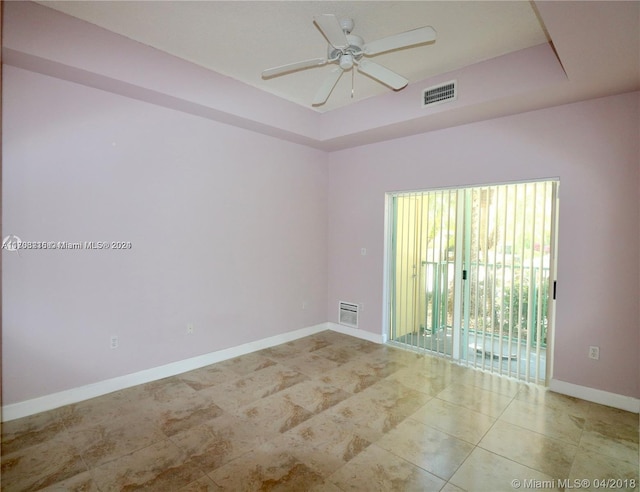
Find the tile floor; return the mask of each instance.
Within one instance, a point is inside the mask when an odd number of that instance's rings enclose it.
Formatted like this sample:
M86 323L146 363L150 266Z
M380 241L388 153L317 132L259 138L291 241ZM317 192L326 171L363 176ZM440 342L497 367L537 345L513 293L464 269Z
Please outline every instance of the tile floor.
M328 331L176 376L4 424L2 436L2 491L40 490L125 491L141 489L164 491L278 491L512 491L512 480L520 480L521 489L556 490L576 488L574 480L616 479L620 490L638 490L638 415L547 392L542 388L455 366L446 360L369 342ZM602 483L593 482L583 490L597 490Z

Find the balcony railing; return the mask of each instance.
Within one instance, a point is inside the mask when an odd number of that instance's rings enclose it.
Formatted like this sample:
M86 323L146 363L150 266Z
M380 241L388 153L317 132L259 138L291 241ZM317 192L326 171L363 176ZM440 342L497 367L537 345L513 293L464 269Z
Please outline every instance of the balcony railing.
M530 344L531 347L546 347L547 342L549 277L550 269L545 266L474 262L470 265L467 281L471 283L465 302L469 303L468 309L464 310L468 318L463 324L471 332L482 332L486 335L508 338ZM422 262L425 299L421 315L421 331L432 334L451 326L453 322L454 261L442 261L440 262Z

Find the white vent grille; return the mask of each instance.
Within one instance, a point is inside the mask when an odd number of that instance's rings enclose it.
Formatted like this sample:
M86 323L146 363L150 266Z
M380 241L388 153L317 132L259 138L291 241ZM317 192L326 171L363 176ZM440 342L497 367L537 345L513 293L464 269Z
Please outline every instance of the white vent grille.
M344 302L340 301L339 304L339 322L340 324L357 328L358 326L358 314L359 306L356 304Z
M428 88L423 90L423 98L422 107L429 107L446 102L457 100L457 85L456 80Z

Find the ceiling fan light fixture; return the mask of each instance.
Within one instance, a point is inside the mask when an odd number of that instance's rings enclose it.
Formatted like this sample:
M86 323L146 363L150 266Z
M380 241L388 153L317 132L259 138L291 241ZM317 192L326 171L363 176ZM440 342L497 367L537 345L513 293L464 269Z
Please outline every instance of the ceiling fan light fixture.
M353 55L349 54L345 54L340 57L339 65L342 70L348 70L352 68L354 63Z

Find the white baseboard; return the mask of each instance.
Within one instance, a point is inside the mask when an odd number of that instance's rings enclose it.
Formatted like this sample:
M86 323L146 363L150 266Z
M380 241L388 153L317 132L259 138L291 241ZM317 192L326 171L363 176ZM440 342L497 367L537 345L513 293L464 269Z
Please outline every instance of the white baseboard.
M328 329L334 331L380 344L386 343L387 339L387 336L382 334L377 334L356 328L351 327L331 322L327 322Z
M549 390L559 393L619 409L635 413L640 413L640 399L596 389L578 385L554 379L550 379Z
M331 322L327 322L297 330L176 362L99 382L8 405L2 407L2 421L13 420L107 394L112 392L183 373L239 356L291 341L326 330L331 330L380 344L386 343L387 336ZM552 379L549 386L550 390L570 396L636 413L640 413L640 399L612 393Z
M66 405L75 403L123 389L176 375L239 356L291 341L323 331L331 328L327 322L248 343L237 346L141 371L83 386L8 405L2 406L2 421L9 421L57 408Z

